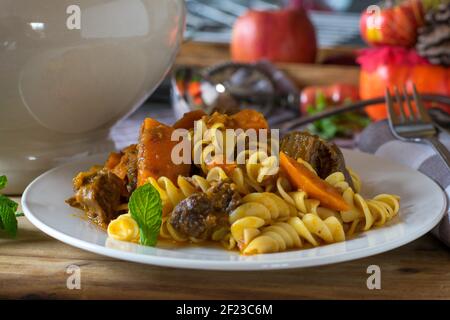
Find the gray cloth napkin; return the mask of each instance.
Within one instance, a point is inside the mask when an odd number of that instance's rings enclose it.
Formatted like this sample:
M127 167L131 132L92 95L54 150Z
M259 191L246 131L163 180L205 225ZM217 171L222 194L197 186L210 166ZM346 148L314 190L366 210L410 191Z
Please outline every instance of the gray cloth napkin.
M427 175L439 184L446 193L449 201L450 199L450 173L443 162L430 146L422 144L403 142L394 138L389 129L387 121L381 121L372 124L363 131L358 142L358 149L364 152L371 153L384 158L392 160L417 170ZM441 222L433 229L432 233L449 247L450 245L450 211L448 211ZM447 132L442 132L439 137L440 141L450 149L450 136Z

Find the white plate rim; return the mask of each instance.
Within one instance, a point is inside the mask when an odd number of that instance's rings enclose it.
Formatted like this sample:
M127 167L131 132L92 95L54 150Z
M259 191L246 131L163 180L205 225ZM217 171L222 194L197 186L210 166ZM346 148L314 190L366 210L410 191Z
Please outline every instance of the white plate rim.
M286 269L305 268L315 266L321 266L350 261L371 256L392 250L411 242L419 238L434 228L440 222L446 211L448 205L447 196L439 185L431 178L418 171L415 172L421 175L437 186L439 188L443 206L441 212L415 232L410 234L406 237L388 241L381 246L377 246L372 248L361 248L345 254L337 255L331 260L326 256L304 260L278 260L270 263L253 260L249 260L244 263L237 261L222 261L173 258L141 254L110 248L75 238L51 227L39 220L32 212L27 203L28 195L37 182L56 171L73 164L73 161L54 168L42 174L36 178L28 185L23 194L21 200L22 210L29 221L36 227L48 235L62 242L86 251L116 259L144 264L166 267L188 269L202 270L235 271L278 270ZM386 160L375 155L351 150L345 150L346 152L355 153L361 153L381 159ZM395 164L405 168L412 169L399 164Z

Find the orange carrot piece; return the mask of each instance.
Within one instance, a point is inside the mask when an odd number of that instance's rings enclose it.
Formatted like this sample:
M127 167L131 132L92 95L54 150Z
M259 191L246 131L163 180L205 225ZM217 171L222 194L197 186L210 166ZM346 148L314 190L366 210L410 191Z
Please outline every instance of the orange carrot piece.
M174 129L151 118L146 118L143 123L138 145L138 187L146 183L148 178L152 177L156 179L163 176L169 178L172 182L176 183L179 175L188 176L190 171L190 164L182 164L178 165L173 163L171 156L173 147L179 143L176 141L171 141L171 136Z
M199 120L204 116L207 114L202 110L193 110L195 111L188 112L184 114L182 118L177 121L173 126L174 129L186 129L188 130L193 128L194 126L194 122Z
M123 154L119 153L111 152L106 162L105 163L104 167L110 170L114 169L120 162L122 155Z
M250 109L245 109L231 116L231 119L234 124L234 128L239 128L244 130L251 129L259 130L260 129L268 129L269 127L268 123L263 114L254 110Z
M281 168L286 175L293 186L301 189L307 193L311 197L319 200L323 206L334 210L345 211L350 209L349 205L344 200L338 190L309 170L307 167L286 155L284 152L280 152L280 164Z
M136 150L136 145L131 145L122 150L121 155L120 161L111 171L121 179L123 180L127 177L129 169L131 159L130 158L130 153L134 153Z

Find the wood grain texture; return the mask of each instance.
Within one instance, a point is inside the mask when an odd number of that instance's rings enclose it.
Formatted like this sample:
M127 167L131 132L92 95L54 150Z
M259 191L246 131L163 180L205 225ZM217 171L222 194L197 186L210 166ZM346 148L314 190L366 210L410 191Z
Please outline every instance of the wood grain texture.
M284 72L301 88L307 85L327 85L335 83L337 81L357 85L359 82L359 67L354 67L330 65L310 64L296 64L282 63L276 65ZM176 61L176 65L193 65L201 67L205 67L225 62L230 60L229 49L227 45L220 44L192 43L189 42L182 45L181 49ZM332 49L322 49L319 54L320 60L332 54L338 54L352 51L355 49L341 48L334 48Z
M396 250L364 259L328 266L302 269L256 272L225 272L185 270L150 266L120 261L83 251L64 244L47 236L35 228L24 216L19 221L19 234L16 240L0 239L0 298L26 299L31 298L84 299L303 299L378 299L382 298L399 299L450 299L450 252L446 247L429 235ZM367 275L366 268L373 264L379 265L382 272L382 290L368 290L366 286ZM81 290L67 290L66 281L69 276L66 272L68 265L78 265L81 269Z

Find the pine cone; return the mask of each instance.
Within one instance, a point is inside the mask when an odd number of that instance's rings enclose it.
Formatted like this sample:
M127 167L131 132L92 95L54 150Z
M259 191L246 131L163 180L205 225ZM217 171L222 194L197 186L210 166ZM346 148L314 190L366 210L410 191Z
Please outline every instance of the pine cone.
M439 65L450 66L450 3L439 5L437 8L428 12L425 17L425 25L418 30L419 35L416 47L419 55L428 59L430 63Z

